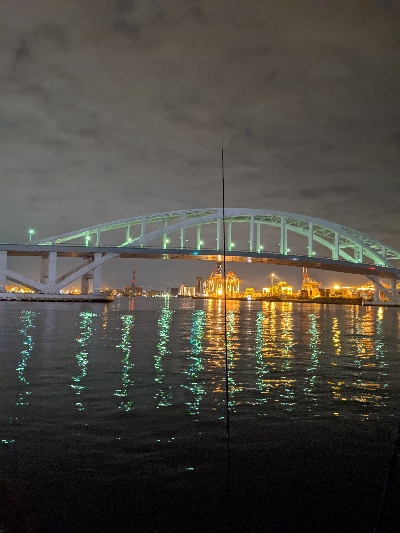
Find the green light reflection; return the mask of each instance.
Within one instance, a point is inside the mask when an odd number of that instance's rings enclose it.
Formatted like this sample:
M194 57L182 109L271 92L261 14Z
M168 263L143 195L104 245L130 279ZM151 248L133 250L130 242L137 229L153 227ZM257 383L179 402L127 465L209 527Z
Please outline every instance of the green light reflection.
M229 401L228 403L229 407L233 409L236 406L237 402L235 398L235 394L242 391L243 387L236 384L234 377L235 360L238 358L238 344L237 339L238 327L237 323L239 319L238 313L231 310L227 312L227 344L228 366Z
M193 395L193 400L185 402L191 415L199 415L199 408L202 398L206 393L206 392L203 386L204 382L200 383L198 380L198 375L204 368L202 355L203 351L202 343L204 335L204 331L206 319L206 314L204 310L196 310L192 316L192 320L190 341L191 347L191 354L188 358L189 364L189 369L183 372L188 376L189 385L182 385L182 387L189 390Z
M33 320L37 314L33 311L29 311L23 310L20 315L22 327L19 331L23 336L22 344L26 347L20 352L21 358L16 369L18 373L18 377L23 387L23 388L20 392L16 401L16 405L19 406L28 405L27 397L32 393L28 389L29 383L25 376L26 367L32 352L34 343L28 329L34 328Z
M256 362L256 389L260 396L255 399L257 404L267 403L267 397L264 395L268 394L265 376L269 373L263 357L264 343L265 318L263 312L259 311L256 316L255 327L255 350L254 354Z
M88 311L79 313L80 319L80 334L77 339L76 339L80 347L80 351L76 356L78 364L81 373L72 378L75 383L70 386L75 390L77 395L80 395L83 390L84 390L85 386L81 384L82 381L87 374L88 358L88 352L86 348L92 338L93 332L92 328L93 318L97 316L96 314ZM76 405L78 410L85 410L81 402L77 402Z
M164 375L163 370L163 359L168 352L167 347L169 339L169 332L173 311L169 309L169 303L168 299L165 299L165 307L161 310L158 322L158 334L159 340L157 346L158 353L154 356L156 373L155 382L159 385L159 389L156 393L155 397L157 405L157 408L164 407L171 405L172 395L170 391L170 386L167 390L163 388Z
M310 336L309 342L309 346L311 354L311 364L307 369L308 375L305 380L306 382L304 389L306 395L311 397L311 398L315 404L317 400L316 394L313 397L313 390L317 382L317 376L316 372L319 365L319 357L323 352L318 348L321 342L320 333L320 326L319 317L315 314L311 313L309 316L310 323L308 332ZM319 417L319 414L314 415ZM309 409L311 412L311 405Z
M130 378L130 371L134 366L134 364L130 362L131 342L131 331L134 325L134 315L122 315L121 319L124 325L122 333L122 338L121 342L117 347L123 351L124 355L122 361L123 365L122 372L122 388L115 391L114 395L124 398L119 405L119 409L126 411L130 411L132 408L132 401L128 399L128 390L133 384L133 379Z

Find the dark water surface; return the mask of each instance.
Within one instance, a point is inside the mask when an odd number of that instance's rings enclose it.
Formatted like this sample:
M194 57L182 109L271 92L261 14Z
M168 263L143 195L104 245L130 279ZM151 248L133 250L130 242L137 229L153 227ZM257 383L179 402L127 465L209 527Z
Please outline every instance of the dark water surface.
M230 473L229 477L226 430L223 303L218 301L138 298L117 300L112 304L0 302L0 406L1 410L0 531L33 532L169 532L173 531L294 532L374 532L396 438L400 403L400 310L393 308L263 302L227 302L227 330L230 385ZM379 531L399 531L400 475L395 461L389 481Z

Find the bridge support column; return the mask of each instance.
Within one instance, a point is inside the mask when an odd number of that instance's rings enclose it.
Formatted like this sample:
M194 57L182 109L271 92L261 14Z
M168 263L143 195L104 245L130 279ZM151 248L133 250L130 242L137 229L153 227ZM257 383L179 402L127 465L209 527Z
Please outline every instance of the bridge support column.
M220 250L221 246L220 244L221 242L221 221L219 218L217 221L217 230L216 245L216 249L219 250Z
M250 234L249 251L252 252L253 252L254 244L254 215L251 216L250 225Z
M197 250L200 250L201 248L201 225L197 225L196 230L197 228Z
M395 278L391 280L391 288L390 301L394 303L399 303L400 299L400 295L398 294L397 287L397 278Z
M82 276L81 281L81 294L86 295L90 294L89 293L89 280L93 278L93 274L91 273L94 271L90 271Z
M51 294L55 292L56 273L57 259L57 252L46 252L42 254L41 267L41 275L40 282L45 285L43 292L46 294Z
M180 241L181 249L182 249L186 246L185 235L185 229L183 226L180 230ZM185 215L181 215L181 222L183 223L185 220Z
M100 295L101 281L101 265L93 269L93 295ZM96 261L102 257L102 253L95 253L94 256L94 261Z
M281 232L280 249L280 253L286 255L287 253L287 232L286 221L285 217L281 217Z
M181 233L180 237L181 249L185 248L185 229L183 228L180 229Z
M0 293L1 293L5 292L6 280L7 259L7 251L0 251Z
M336 232L335 231L334 238L334 244L333 259L338 260L339 258L339 234Z
M377 276L367 275L368 279L369 279L373 282L374 288L374 292L373 303L379 303L380 301L380 291L382 287L378 277Z
M375 303L379 303L380 301L380 295L379 286L378 288L375 284L374 291L374 295L373 302Z
M142 219L141 228L141 233L140 237L143 237L145 234L146 219L144 218Z
M314 226L312 222L309 223L308 242L308 256L311 257L313 256L313 234Z
M163 249L166 249L167 247L167 241L168 243L167 235L165 232L163 235ZM164 228L167 228L168 224L168 222L166 219L164 222Z
M358 246L357 255L357 261L360 263L362 263L363 259L363 246L361 245Z

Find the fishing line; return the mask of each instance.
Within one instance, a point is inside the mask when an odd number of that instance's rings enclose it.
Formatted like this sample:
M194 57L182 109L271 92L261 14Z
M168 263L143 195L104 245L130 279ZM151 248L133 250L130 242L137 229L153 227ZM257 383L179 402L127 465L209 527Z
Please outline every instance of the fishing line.
M223 117L221 117L221 155L222 177L222 214L223 236L223 258L224 302L224 334L225 356L225 389L226 411L226 427L227 449L227 484L228 506L228 523L229 525L230 509L229 505L230 499L230 424L229 401L229 372L228 349L227 320L227 312L226 279L226 235L225 212L225 187L224 166Z
M224 329L225 351L225 383L226 405L226 426L228 446L228 460L229 458L230 423L229 414L229 372L227 326L227 316L226 303L227 299L226 294L226 235L225 212L225 189L224 166L224 156L223 133L223 122L222 125L222 147L221 151L222 175L222 210L223 232L223 268L224 290ZM224 120L222 116L220 120Z

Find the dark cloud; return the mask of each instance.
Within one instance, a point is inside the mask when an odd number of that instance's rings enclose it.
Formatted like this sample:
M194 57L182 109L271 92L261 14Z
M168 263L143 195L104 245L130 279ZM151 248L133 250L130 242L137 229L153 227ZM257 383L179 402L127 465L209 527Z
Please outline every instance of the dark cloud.
M27 42L25 38L23 36L15 53L15 63L16 65L25 58L28 54L27 46Z
M226 196L230 206L278 209L326 218L365 231L396 247L400 224L397 213L400 115L400 9L398 1L347 2L238 0L134 0L3 0L0 6L0 118L1 155L0 160L0 240L22 240L33 223L43 236L145 213L217 205L221 202L220 182L221 115L224 123Z
M332 186L309 188L299 190L299 195L306 198L313 199L318 199L324 197L330 197L338 195L340 196L347 197L357 193L357 189L353 187L349 186L341 185L330 185Z

